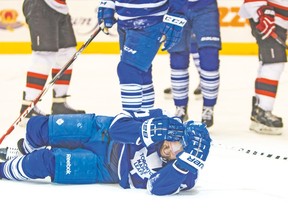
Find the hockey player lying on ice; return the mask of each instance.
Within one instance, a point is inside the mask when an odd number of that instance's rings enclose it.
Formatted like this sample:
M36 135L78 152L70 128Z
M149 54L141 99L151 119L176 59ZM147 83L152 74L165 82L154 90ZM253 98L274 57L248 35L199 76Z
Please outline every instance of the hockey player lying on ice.
M33 117L28 121L25 139L18 140L18 149L22 154L0 163L0 178L19 181L51 177L51 181L55 183L68 184L114 183L119 183L122 188L146 188L151 194L160 195L166 195L175 194L183 190L188 190L194 187L199 172L203 167L209 152L211 140L205 124L189 121L183 123L177 118L172 117L160 109L154 109L144 112L123 112L113 117L90 114L61 115L39 116Z

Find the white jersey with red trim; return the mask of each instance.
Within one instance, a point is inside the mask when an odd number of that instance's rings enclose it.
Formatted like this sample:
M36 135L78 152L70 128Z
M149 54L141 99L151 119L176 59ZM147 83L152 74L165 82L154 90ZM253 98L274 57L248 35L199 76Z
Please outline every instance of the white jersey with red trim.
M257 12L258 8L264 5L268 5L273 7L275 11L275 21L276 25L280 26L286 29L288 29L288 0L244 0L244 2L240 9L239 14L241 17L249 19L252 18L257 23L259 18Z
M44 0L50 7L60 13L64 14L68 14L68 7L66 3L66 0Z

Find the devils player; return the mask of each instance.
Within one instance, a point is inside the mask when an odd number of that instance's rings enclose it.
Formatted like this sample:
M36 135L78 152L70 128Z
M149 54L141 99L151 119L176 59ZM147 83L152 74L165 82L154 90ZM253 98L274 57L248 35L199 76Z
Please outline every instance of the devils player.
M240 16L249 19L252 31L252 35L256 38L259 54L259 62L260 62L257 76L255 80L255 94L252 98L252 103L251 122L250 129L259 133L268 134L273 134L278 135L282 133L283 123L282 118L272 114L274 104L277 94L278 84L286 62L287 63L286 48L275 40L275 37L279 37L282 41L286 41L286 36L288 25L288 1L276 0L245 0L239 12Z
M76 51L76 40L71 21L71 18L65 0L25 0L23 3L23 13L29 28L32 48L31 62L28 68L26 78L26 87L23 92L23 99L20 113L23 113L31 103L32 101L36 99L44 87L50 74L51 74L53 78L70 59ZM51 111L54 114L68 114L85 113L85 110L76 110L69 106L66 101L72 75L72 67L71 65L55 83L53 87L53 97ZM32 116L41 115L45 115L36 105L33 110L29 113L23 122L24 124Z

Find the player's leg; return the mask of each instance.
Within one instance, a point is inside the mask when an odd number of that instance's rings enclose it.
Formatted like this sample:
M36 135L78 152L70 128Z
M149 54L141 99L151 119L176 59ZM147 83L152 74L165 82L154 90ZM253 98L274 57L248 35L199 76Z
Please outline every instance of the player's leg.
M71 18L69 14L68 15L60 14L59 16L58 27L59 49L57 55L55 63L52 69L52 79L61 69L72 57L76 51L76 40L74 32L71 21ZM73 72L73 67L71 64L61 77L55 82L53 90L53 101L51 113L54 114L82 114L86 112L83 110L78 110L73 108L67 104L68 90L70 86L70 83Z
M277 91L279 83L280 77L284 70L285 62L287 62L286 51L285 47L282 46L276 42L273 38L269 38L262 40L260 35L256 32L255 23L251 21L252 32L257 41L259 48L259 58L260 62L258 70L258 74L255 80L255 94L252 98L252 104L251 121L250 130L260 133L278 135L282 133L283 125L282 118L272 114L273 109L275 100L277 95ZM286 40L286 30L276 25L276 31L279 37L284 41Z
M95 142L105 138L104 134L105 130L104 125L107 129L110 122L111 117L107 117L105 122L101 121L98 126L99 119L93 114L58 114L60 115L40 116L31 117L27 124L25 137L19 140L17 145L19 150L22 154L27 154L40 149L49 147L56 148L66 148L73 149L83 147L91 142ZM97 137L102 137L100 138L97 141ZM104 142L108 140L107 139L102 141Z
M73 150L60 148L56 148L51 150L45 149L36 150L29 154L14 158L0 163L0 178L19 181L38 179L43 179L50 177L52 182L64 184L79 184L102 183L114 183L118 182L117 173L114 173L106 162L106 158L101 157L88 150L78 148Z
M210 47L205 47L200 49L199 50L200 56L200 61L202 61L202 63L200 63L201 67L201 89L203 96L202 120L202 122L206 124L208 126L206 127L211 127L214 123L214 108L216 104L218 98L219 82L219 62L218 58L219 56L219 52L218 48Z
M191 36L190 51L190 53L192 57L196 70L197 68L197 72L199 75L200 78L200 65L198 49L197 41L195 40L195 36L193 33ZM196 88L193 93L194 93L196 99L202 99L202 97L200 81L199 82ZM173 88L169 87L165 89L164 90L164 95L165 99L172 99L173 97L172 93L172 89Z
M118 29L120 39L121 55L121 60L118 65L117 70L118 76L120 83L122 108L125 110L137 110L151 108L154 106L154 91L152 79L152 75L151 70L152 62L160 46L159 39L161 36L160 29L161 23L144 29L140 31L136 30L128 30Z
M201 85L200 82L200 70L201 72L200 66L200 62L197 42L193 33L191 36L190 51L190 53L192 57L194 64L198 74L199 74L199 82L197 86L193 92L197 101L197 99L202 99Z
M214 107L217 103L219 87L220 83L219 64L220 64L219 57L219 51L221 48L220 25L219 22L219 13L217 3L211 4L198 11L195 11L196 14L194 22L193 30L192 30L195 34L198 46L201 74L200 79L203 98L202 121L208 126L206 127L211 127L214 123Z
M143 97L141 109L148 109L153 108L155 99L154 84L153 86L152 75L152 66L151 66L146 73L142 73L143 85L142 84L143 93Z
M22 113L29 107L32 102L32 101L36 99L43 90L48 78L51 68L52 63L55 59L56 55L56 52L33 51L32 50L31 62L27 72L26 79L26 86L24 91L23 92L23 98L20 113ZM36 105L33 109L26 117L23 121L21 125L25 126L28 120L31 116L43 115L47 115L44 112L39 109Z
M189 74L188 70L189 66L189 58L190 54L188 50L183 52L171 52L170 54L171 76L171 82L172 92L174 103L175 107L176 105L176 110L175 115L179 117L184 121L188 120L188 110L187 110L189 98Z
M30 154L17 157L0 163L0 179L2 178L12 180L20 181L36 179L45 179L46 177L53 176L55 164L55 162L53 154L50 150L46 149L40 149L42 150L35 151Z
M55 183L66 184L80 184L103 183L116 183L120 180L118 180L117 170L112 170L107 162L107 157L102 157L88 150L82 149L76 149L72 150L60 148L52 149L55 160L55 170L52 177L52 181Z
M188 115L189 90L189 75L190 53L191 31L191 20L188 20L184 28L180 41L173 47L169 50L170 58L170 70L171 68L170 74L172 93L174 104L176 108L175 115L179 117L184 121L185 121L189 118Z
M49 75L52 66L55 61L56 55L57 50L58 52L57 33L57 14L55 17L54 11L43 1L28 1L30 0L24 2L23 7L23 11L29 28L32 46L32 54L31 63L28 69L26 79L26 87L23 93L23 100L21 108L19 113L23 113L34 99L38 96L43 89L45 85ZM36 115L46 115L35 106L33 110L27 115L26 121L22 121L24 126L25 124L30 117Z

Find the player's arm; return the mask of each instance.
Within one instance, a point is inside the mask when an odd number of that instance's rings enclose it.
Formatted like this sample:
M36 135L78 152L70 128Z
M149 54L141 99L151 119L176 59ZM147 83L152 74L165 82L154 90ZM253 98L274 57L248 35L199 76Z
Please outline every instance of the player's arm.
M161 32L163 35L161 41L161 42L165 42L164 43L162 50L169 50L179 42L183 31L183 27L184 27L187 21L185 15L185 13L187 9L187 5L188 1L186 0L170 0L169 3L169 8L167 14L164 15L163 20L163 29L162 27Z
M147 189L149 193L156 195L167 195L176 194L183 190L188 190L194 187L198 175L199 174L181 170L177 168L173 165L174 161L170 161L168 164L156 173L153 174L150 178L147 183Z
M113 0L100 0L99 3L97 15L98 19L98 24L104 23L104 27L109 28L111 28L116 22L114 15L115 13L115 1Z
M183 137L180 141L183 146L183 151L179 152L176 156L177 159L170 162L163 168L159 171L151 176L148 182L147 187L150 193L158 195L165 195L177 193L181 190L185 190L190 189L194 186L199 170L203 169L205 163L208 156L210 147L211 139L209 135L208 131L205 125L201 123L197 123L193 121L189 121L184 123L185 128Z
M275 34L275 12L273 7L268 5L267 6L267 1L251 0L246 0L241 9L239 13L242 17L252 19L256 24L256 28L262 39L263 40Z
M267 0L245 0L243 5L241 7L239 13L241 17L249 19L251 18L256 22L258 22L259 18L258 13L257 15L257 11L260 7L265 6L267 6Z

